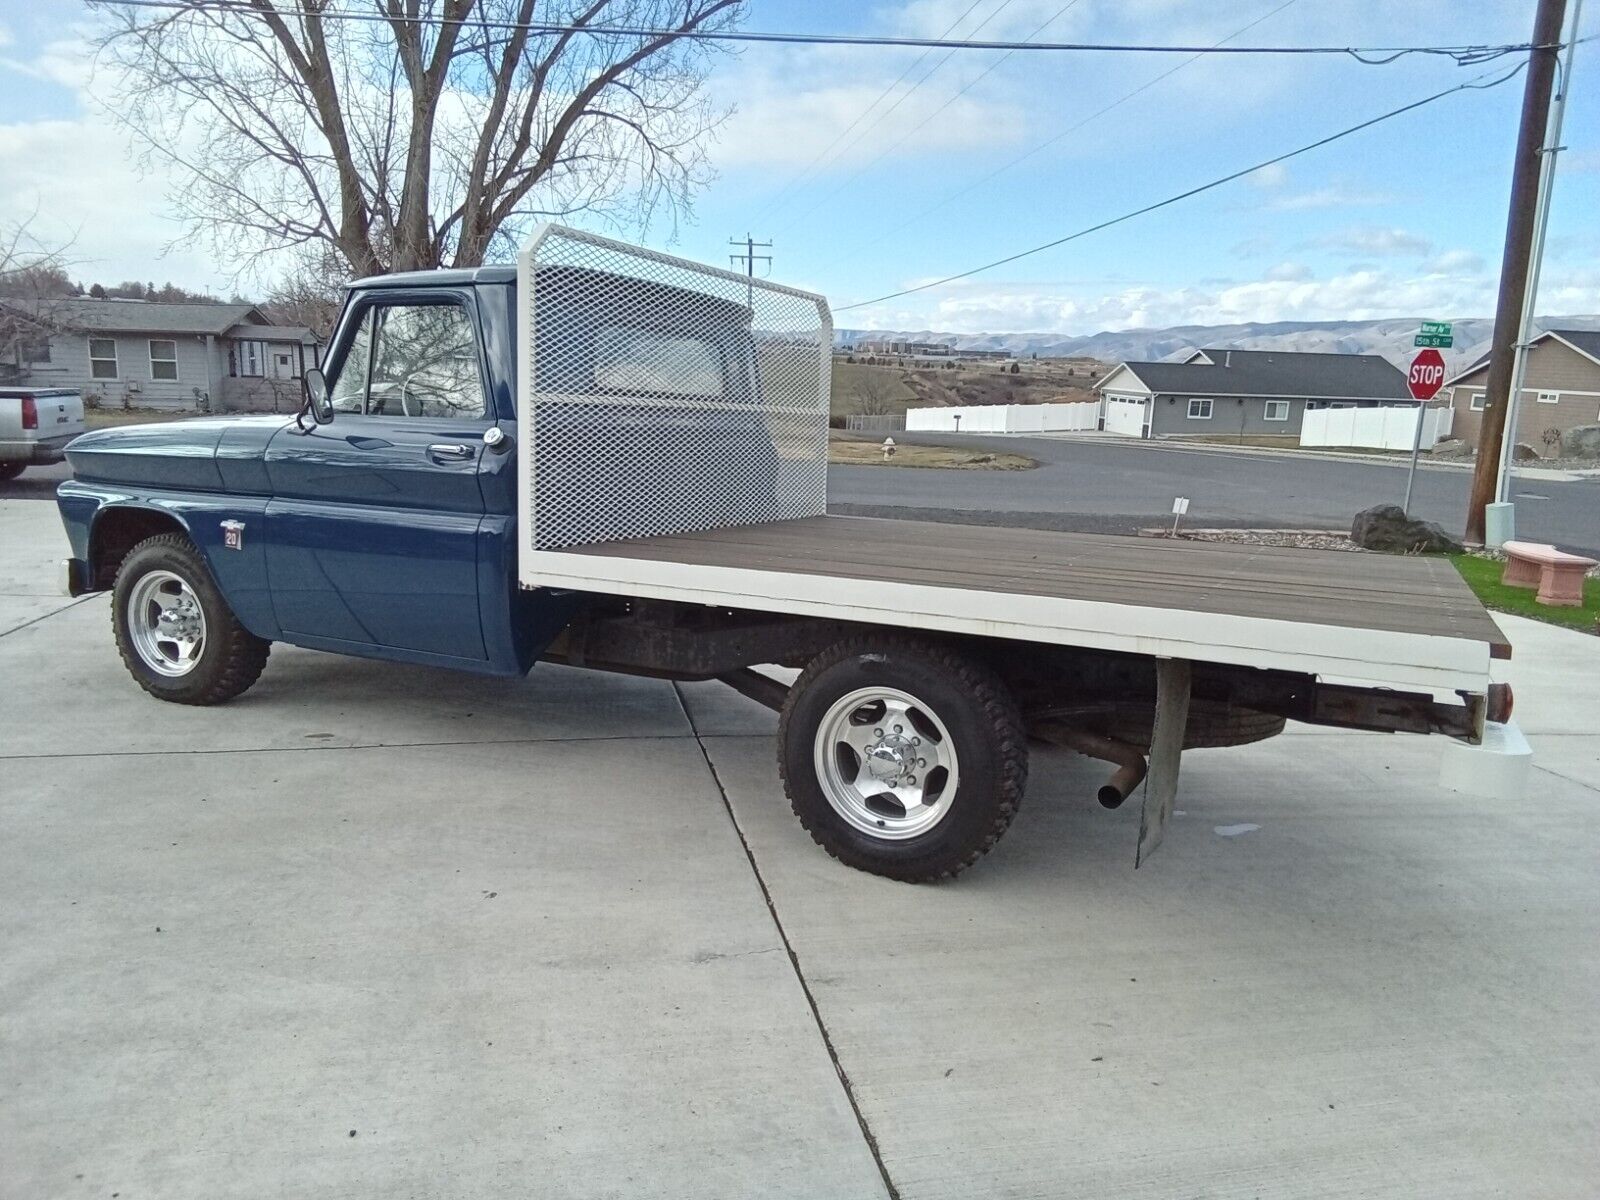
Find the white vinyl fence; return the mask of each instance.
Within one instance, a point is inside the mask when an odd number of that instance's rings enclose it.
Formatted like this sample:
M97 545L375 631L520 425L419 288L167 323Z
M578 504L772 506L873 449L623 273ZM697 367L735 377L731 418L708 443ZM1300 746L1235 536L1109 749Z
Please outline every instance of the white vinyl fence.
M1308 410L1304 415L1299 443L1304 447L1354 447L1410 451L1416 434L1418 415L1413 405L1391 407ZM1453 426L1453 408L1423 408L1421 448L1427 450L1451 433Z
M996 405L907 409L905 428L909 431L951 431L993 433L1067 432L1094 430L1097 426L1099 403L1085 402L1024 405Z

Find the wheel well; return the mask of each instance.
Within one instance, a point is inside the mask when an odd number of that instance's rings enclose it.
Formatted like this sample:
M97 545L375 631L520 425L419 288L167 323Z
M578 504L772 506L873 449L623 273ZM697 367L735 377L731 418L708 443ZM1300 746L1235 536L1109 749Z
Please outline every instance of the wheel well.
M96 591L113 587L117 571L127 554L139 543L150 537L168 533L186 534L187 530L176 518L162 511L140 508L117 507L105 509L96 520L91 531L89 554L91 580Z

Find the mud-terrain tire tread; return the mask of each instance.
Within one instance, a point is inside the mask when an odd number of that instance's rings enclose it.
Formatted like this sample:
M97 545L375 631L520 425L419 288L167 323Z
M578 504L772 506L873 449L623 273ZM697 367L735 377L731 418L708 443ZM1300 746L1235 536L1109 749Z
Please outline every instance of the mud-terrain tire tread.
M778 754L780 777L796 817L818 845L844 864L903 882L925 883L954 878L989 852L1009 827L1021 804L1028 776L1028 741L1021 715L1005 683L989 666L953 647L928 639L895 633L854 635L824 650L808 664L789 693L780 716ZM981 824L966 837L949 843L952 823L950 816L932 832L944 834L945 843L916 858L889 858L872 854L841 838L840 822L823 794L811 763L815 728L797 731L795 711L809 690L833 667L868 653L875 656L904 656L923 668L939 673L968 698L979 737L988 740L997 768L992 794L981 795L962 779L966 803L987 806ZM799 770L792 769L790 756L796 734L801 737ZM952 716L941 708L941 716L949 725Z
M119 564L112 593L111 620L118 651L130 674L146 692L161 700L199 706L223 704L248 690L264 671L272 643L249 632L237 620L217 586L202 556L189 538L176 532L149 537L136 544ZM199 664L189 675L170 680L148 670L129 641L124 618L128 592L142 567L159 563L189 579L205 612L207 642Z

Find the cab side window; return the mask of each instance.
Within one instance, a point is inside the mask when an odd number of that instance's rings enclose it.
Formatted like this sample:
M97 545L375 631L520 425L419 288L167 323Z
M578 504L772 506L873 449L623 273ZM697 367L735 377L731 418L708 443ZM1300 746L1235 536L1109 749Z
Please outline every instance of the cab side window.
M456 303L376 305L365 310L331 394L335 411L369 415L474 419L486 416L486 400L479 369L476 339L471 319L465 309Z
M351 341L331 391L331 403L335 412L359 414L364 412L371 352L374 309L369 308L363 313L357 330Z

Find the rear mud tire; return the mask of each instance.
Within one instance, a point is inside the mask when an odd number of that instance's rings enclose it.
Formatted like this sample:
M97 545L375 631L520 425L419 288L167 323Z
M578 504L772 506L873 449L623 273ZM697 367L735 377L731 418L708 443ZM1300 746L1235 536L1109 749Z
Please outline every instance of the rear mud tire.
M780 718L778 766L795 815L819 846L846 865L903 882L922 883L954 877L987 853L1007 830L1022 800L1028 772L1027 740L1021 718L1009 690L995 672L980 660L936 641L891 634L869 634L847 639L824 651L806 667L791 689ZM844 698L878 687L915 697L947 733L960 772L944 813L932 827L895 838L871 835L843 815L818 767L819 739L827 737L827 719Z

